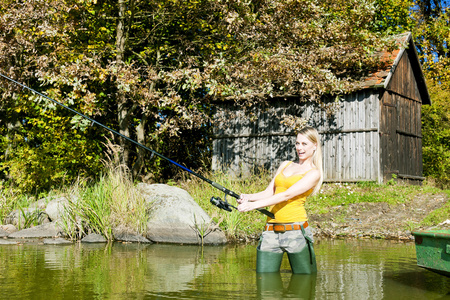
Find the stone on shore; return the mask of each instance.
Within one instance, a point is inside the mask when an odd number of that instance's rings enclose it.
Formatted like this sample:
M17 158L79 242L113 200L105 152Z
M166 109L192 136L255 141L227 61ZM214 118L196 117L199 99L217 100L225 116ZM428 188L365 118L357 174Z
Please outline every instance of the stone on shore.
M61 229L55 224L57 223L44 223L46 224L39 225L34 227L21 230L13 233L8 236L8 238L48 238L57 237L61 235Z
M210 217L194 200L187 191L180 188L162 184L148 184L140 183L137 187L143 194L149 206L150 213L149 220L147 224L147 238L154 242L188 244L201 244L201 235L203 235L203 244L223 244L227 242L225 235L213 221Z
M81 242L86 243L106 243L107 241L107 240L103 235L99 234L92 233L94 234L89 234L82 239Z
M14 225L10 224L6 224L4 225L0 225L0 230L2 230L9 234L13 233L17 231L17 229Z
M131 231L123 226L119 226L118 228L115 228L111 231L113 232L114 240L122 242L145 243L152 243L150 240L143 236L135 232Z
M48 216L51 221L53 222L61 219L62 216L65 212L64 207L67 205L68 201L65 197L59 197L48 202L45 208L45 212Z
M10 233L9 233L4 230L0 228L0 238L6 237L10 235Z
M63 238L54 238L50 239L44 239L43 242L46 245L59 245L72 244L72 242Z
M0 245L15 245L20 244L16 241L4 239L0 239Z

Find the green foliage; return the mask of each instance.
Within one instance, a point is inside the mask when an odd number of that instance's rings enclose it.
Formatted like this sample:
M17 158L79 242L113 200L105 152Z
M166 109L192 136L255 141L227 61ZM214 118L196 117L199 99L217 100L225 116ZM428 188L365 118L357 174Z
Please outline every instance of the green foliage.
M415 20L411 16L411 10L414 5L414 1L410 0L376 0L376 14L373 23L375 32L385 32L389 34L397 34L402 33L406 31L411 31L416 25Z
M279 95L298 95L307 101L320 101L324 93L339 95L353 87L356 80L378 65L372 54L376 47L385 44L385 40L373 32L370 23L376 11L372 1L278 1L268 0L246 3L239 1L180 1L176 0L134 1L89 1L59 0L18 2L7 0L0 3L0 26L4 34L0 38L0 64L7 75L118 130L168 157L186 164L192 169L209 168L211 126L216 120L212 120L213 101L231 100L250 111L264 99ZM36 117L30 98L17 96L25 93L17 86L6 84L1 87L0 111L9 117L0 121L5 137L0 152L6 153L8 148L14 149L16 156L3 156L5 176L23 191L40 190L76 178L78 172L87 177L98 170L100 147L101 134L75 118L52 108L51 104L41 101L35 102L53 122ZM123 158L135 177L144 176L152 181L175 176L174 168L158 159L148 160L148 154L117 139L114 143L123 145ZM17 122L28 132L6 129ZM77 133L66 130L68 122L77 123ZM62 163L63 156L73 163ZM56 160L51 171L52 157Z
M447 89L449 80L448 41L448 14L444 13L446 2L435 3L435 7L428 1L389 0L361 1L268 0L247 2L202 0L198 1L161 0L149 1L96 1L58 0L21 2L6 0L0 3L0 25L3 33L0 37L0 71L144 144L170 158L187 165L192 169L210 169L212 126L225 126L219 119L212 120L215 101L230 100L251 114L253 107L275 96L296 95L305 100L320 102L324 94L341 95L355 88L355 83L379 65L374 55L377 50L391 46L385 36L412 29L421 60L428 79ZM0 108L0 157L0 177L21 191L42 191L74 180L79 176L94 176L99 173L104 133L42 99L28 95L16 85L2 81ZM157 158L149 159L148 153L116 138L115 143L123 146L123 159L135 177L153 181L161 181L178 175L178 170L168 163ZM447 165L446 148L439 139L438 144L428 144L425 155L432 166ZM444 168L430 172L442 175L447 170Z
M18 217L18 228L16 229L20 230L32 227L41 224L43 219L47 217L46 216L45 212L38 208L34 209L23 209L23 208L19 206L19 210L20 210Z
M60 109L46 109L32 103L31 107L16 108L17 112L23 114L23 126L19 127L14 133L7 137L3 137L0 142L0 149L8 150L8 154L1 155L0 168L10 180L5 184L23 193L38 193L44 190L49 190L53 187L62 184L66 181L71 181L79 176L86 177L96 174L101 168L100 160L102 148L97 141L91 139L93 130L88 129L82 130L72 123L72 118Z
M429 87L430 94L432 98L432 106L423 106L422 117L423 148L424 175L435 179L438 184L442 187L450 187L450 103L448 99L450 98L450 90L442 88L441 84L431 83Z

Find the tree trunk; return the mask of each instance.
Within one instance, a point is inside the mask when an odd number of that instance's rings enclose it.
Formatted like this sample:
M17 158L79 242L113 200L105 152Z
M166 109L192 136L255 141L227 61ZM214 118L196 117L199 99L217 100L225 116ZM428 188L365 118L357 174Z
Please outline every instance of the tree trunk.
M127 3L127 1L123 0L118 0L119 14L117 23L116 42L116 50L117 52L116 57L117 65L121 68L124 64L124 56L127 39L127 33L125 25L125 18ZM117 101L118 117L119 133L120 133L130 138L129 131L129 115L127 99L125 92L119 89L118 88ZM130 146L128 142L120 137L119 143L123 149L123 161L127 166L131 166L130 157Z
M144 165L145 149L144 149L140 147L137 150L137 157L132 169L132 174L133 178L136 178L141 172ZM143 113L140 124L136 127L136 134L137 140L140 144L145 145L145 131L146 121L146 117Z

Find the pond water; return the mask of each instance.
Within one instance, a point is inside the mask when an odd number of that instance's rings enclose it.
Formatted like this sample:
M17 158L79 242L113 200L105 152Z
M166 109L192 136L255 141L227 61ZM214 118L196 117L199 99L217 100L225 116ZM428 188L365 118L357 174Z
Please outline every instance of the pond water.
M286 254L279 274L256 274L255 269L255 245L211 246L204 247L192 246L153 244L149 245L116 243L107 245L103 244L44 245L33 243L17 245L0 245L0 291L3 299L243 299L450 299L450 278L416 267L415 248L412 242L404 243L379 240L317 240L315 246L319 274L312 276L291 274Z

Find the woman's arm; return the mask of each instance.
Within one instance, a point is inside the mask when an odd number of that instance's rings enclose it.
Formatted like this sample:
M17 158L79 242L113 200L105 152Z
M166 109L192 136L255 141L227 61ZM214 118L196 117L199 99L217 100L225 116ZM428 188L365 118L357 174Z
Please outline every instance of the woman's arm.
M285 191L277 194L273 194L263 199L260 199L256 202L242 202L238 207L238 211L243 212L248 211L273 205L286 201L304 193L311 189L315 187L318 182L320 178L320 174L319 170L314 169L309 172L301 179Z
M243 203L249 201L254 202L252 201L257 201L268 198L274 194L274 184L276 176L282 171L288 162L289 161L285 161L278 167L277 171L271 181L267 187L264 191L252 194L241 194L239 199L237 199L238 204L239 203Z

